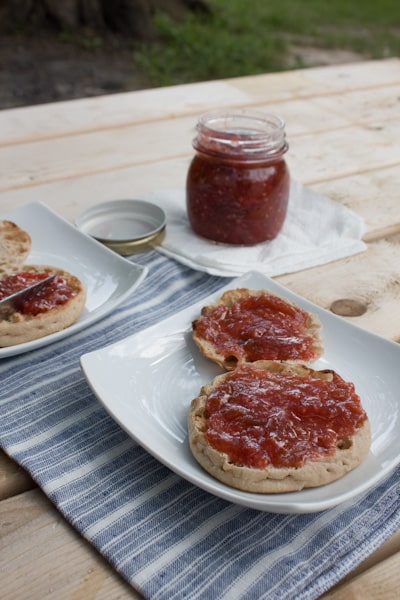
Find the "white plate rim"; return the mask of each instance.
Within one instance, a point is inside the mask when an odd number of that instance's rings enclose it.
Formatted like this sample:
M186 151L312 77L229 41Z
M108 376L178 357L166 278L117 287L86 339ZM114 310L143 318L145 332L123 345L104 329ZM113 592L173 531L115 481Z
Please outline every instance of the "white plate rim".
M32 238L40 239L38 245L33 241L30 255L26 259L25 264L47 264L55 266L62 266L80 278L87 292L87 306L92 299L89 282L85 276L85 271L80 272L78 262L68 261L68 257L57 252L52 245L51 239L63 237L64 244L71 244L75 248L83 249L87 254L78 253L78 258L82 258L82 265L85 261L85 256L91 256L91 265L99 267L98 276L109 279L112 275L117 280L110 290L109 296L95 308L89 311L84 311L77 321L67 328L44 337L21 344L0 348L0 359L17 355L43 347L72 335L95 323L106 316L119 305L134 291L147 275L147 268L125 259L82 232L76 227L60 216L43 202L31 202L2 215L1 219L11 220L26 230ZM97 274L93 273L93 282Z
M227 289L238 287L247 287L255 289L266 288L293 300L306 309L317 313L325 328L328 322L341 334L345 332L350 340L353 336L360 347L366 342L376 344L390 354L400 359L400 348L397 344L346 321L341 317L323 309L294 293L270 278L258 272L250 272L234 280L216 292L187 308L144 330L107 347L82 355L80 361L83 372L92 390L100 402L117 423L134 439L151 454L170 469L197 486L221 498L253 509L281 513L305 513L322 511L352 499L369 490L372 486L376 485L400 463L400 440L394 454L382 464L378 464L381 458L379 454L370 453L366 461L339 480L325 486L284 494L257 494L241 492L219 482L203 471L199 465L195 474L186 470L184 464L177 464L174 452L167 454L157 451L152 442L147 440L144 431L127 424L124 410L113 397L104 395L98 384L98 378L96 372L96 362L109 358L114 351L122 356L128 344L133 349L137 341L145 337L151 340L151 334L155 332L175 333L180 340L187 332L193 315L198 313L202 306L211 302L218 297ZM396 408L400 412L400 399L396 400ZM337 494L329 493L336 488L341 488Z

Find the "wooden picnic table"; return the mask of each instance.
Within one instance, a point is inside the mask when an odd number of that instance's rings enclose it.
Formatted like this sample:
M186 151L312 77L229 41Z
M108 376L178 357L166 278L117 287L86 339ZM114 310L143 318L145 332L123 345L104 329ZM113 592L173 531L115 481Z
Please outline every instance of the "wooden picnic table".
M326 309L338 300L344 318L380 335L400 343L400 59L390 59L307 69L183 85L0 111L0 215L34 200L43 202L71 222L80 211L96 203L115 198L139 198L155 189L183 188L189 162L193 154L191 143L197 116L204 111L218 107L249 107L279 114L285 119L290 148L287 158L292 174L303 183L350 208L364 219L367 250L363 253L322 266L278 277L279 282ZM136 598L140 597L112 568L62 517L29 475L0 450L0 499L1 597L14 600L48 598ZM399 531L324 597L337 600L352 598L388 599L397 597L400 586L400 535Z

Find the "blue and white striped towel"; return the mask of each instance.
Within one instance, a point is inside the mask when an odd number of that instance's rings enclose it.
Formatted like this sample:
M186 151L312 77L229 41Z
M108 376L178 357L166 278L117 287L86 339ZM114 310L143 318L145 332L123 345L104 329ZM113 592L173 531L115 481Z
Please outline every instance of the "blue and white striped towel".
M165 318L226 285L227 280L196 272L155 252L134 258L149 267L149 275L133 296L108 317L84 331L60 342L1 362L0 423L0 441L3 448L29 472L59 510L110 562L118 572L147 598L163 600L172 598L193 599L315 599L340 579L400 527L399 469L380 485L362 497L322 513L299 515L272 514L246 509L210 495L172 473L144 451L112 420L93 395L80 369L79 358L82 354L121 339Z

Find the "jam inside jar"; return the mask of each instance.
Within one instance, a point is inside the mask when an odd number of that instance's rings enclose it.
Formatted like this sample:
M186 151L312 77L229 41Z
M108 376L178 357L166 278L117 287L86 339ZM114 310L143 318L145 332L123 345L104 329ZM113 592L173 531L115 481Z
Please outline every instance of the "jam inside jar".
M187 213L192 230L200 236L220 243L250 245L274 239L281 229L286 216L289 197L290 177L284 156L288 148L286 140L284 122L279 116L250 110L226 111L211 111L201 116L196 124L197 136L192 143L196 153L192 160L187 174L186 189Z

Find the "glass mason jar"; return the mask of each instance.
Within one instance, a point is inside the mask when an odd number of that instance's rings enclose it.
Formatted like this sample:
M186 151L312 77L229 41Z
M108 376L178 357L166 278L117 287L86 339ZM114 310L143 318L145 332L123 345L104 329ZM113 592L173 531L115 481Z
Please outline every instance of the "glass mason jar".
M251 110L238 110L226 111L218 110L203 114L196 123L197 135L192 144L196 152L192 160L187 174L186 191L187 213L192 230L198 235L220 243L251 245L275 238L281 229L286 216L289 196L290 176L284 157L288 147L285 135L285 123L280 117Z

